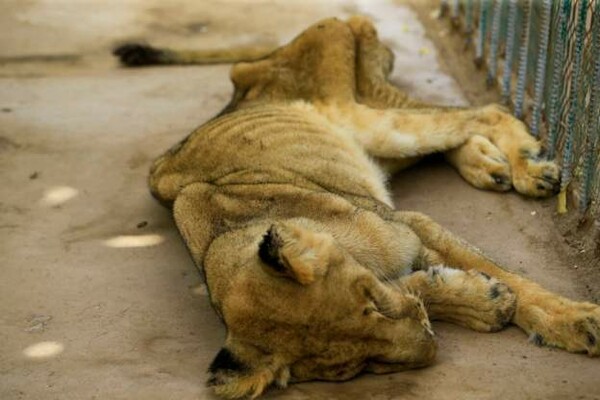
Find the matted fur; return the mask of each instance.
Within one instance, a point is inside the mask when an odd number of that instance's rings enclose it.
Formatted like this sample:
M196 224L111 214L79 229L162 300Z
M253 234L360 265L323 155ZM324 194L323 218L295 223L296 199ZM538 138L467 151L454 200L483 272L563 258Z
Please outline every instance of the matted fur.
M429 319L447 320L484 332L497 331L510 321L523 329L535 342L592 355L600 355L600 308L593 304L570 301L501 268L424 215L394 210L386 185L386 174L416 162L423 155L441 151L467 181L480 188L503 191L513 187L524 195L539 197L551 195L558 185L558 166L539 158L540 146L527 132L524 125L498 106L467 109L444 108L416 102L386 81L394 60L391 52L381 44L370 20L356 16L345 22L332 18L315 24L290 43L257 60L235 64L230 75L236 90L227 108L153 163L149 181L153 195L173 208L175 221L194 259L204 273L213 305L227 327L227 340L210 368L210 383L218 394L230 398L259 396L268 386L315 379L346 380L363 371L383 373L429 365L437 351ZM190 53L154 49L152 63L203 62ZM130 47L119 52L124 61L136 58Z

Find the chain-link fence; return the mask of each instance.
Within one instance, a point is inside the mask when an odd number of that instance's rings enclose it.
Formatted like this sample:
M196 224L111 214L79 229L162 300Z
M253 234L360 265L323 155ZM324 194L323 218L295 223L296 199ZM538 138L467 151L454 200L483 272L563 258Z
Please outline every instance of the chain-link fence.
M443 15L449 15L457 29L463 30L475 48L475 63L486 67L489 85L498 87L505 103L510 105L515 115L527 122L533 135L540 138L544 144L547 158L557 158L562 168L558 212L567 212L567 200L583 216L600 218L600 0L442 0Z

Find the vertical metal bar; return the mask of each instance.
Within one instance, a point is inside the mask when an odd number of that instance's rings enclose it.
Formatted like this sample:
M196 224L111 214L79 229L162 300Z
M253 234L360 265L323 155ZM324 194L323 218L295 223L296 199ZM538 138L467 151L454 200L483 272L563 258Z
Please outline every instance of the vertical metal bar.
M480 4L479 27L479 34L477 39L475 59L476 64L481 65L483 61L484 47L485 41L487 34L487 22L489 11L489 6L490 0L481 0Z
M449 8L449 0L441 0L440 2L439 17L441 18L445 16Z
M552 2L551 0L544 0L540 23L541 26L538 46L538 55L534 88L534 104L531 125L531 132L536 138L539 134L539 126L542 107L543 97L545 86L545 80L548 49L548 45L550 25Z
M528 55L529 42L531 26L532 12L532 6L530 1L527 1L524 9L526 21L524 30L524 34L521 40L519 52L519 58L517 82L516 95L515 100L514 113L517 118L522 118L523 114L523 107L525 95L527 73Z
M466 1L465 10L465 29L467 34L468 34L472 33L473 27L473 0L468 0Z
M494 0L493 10L492 25L491 36L489 60L489 68L488 72L487 81L488 87L494 85L497 75L497 59L499 42L500 30L500 26L502 14L504 0Z
M562 0L557 24L558 28L557 38L554 42L553 52L552 80L550 83L550 91L548 99L548 133L546 145L548 156L551 160L555 157L558 134L560 123L559 119L560 115L560 99L561 89L564 83L564 75L565 55L568 33L568 23L571 11L571 0Z
M454 0L452 1L451 10L451 18L456 20L459 18L460 0Z
M592 17L592 59L594 63L592 82L590 89L590 96L588 108L588 115L586 127L586 143L583 156L582 181L579 209L582 214L586 210L590 202L590 193L594 176L599 172L594 170L598 155L598 149L600 134L600 51L600 0L597 0L595 6Z
M579 79L580 79L583 50L585 35L586 21L588 6L588 0L579 0L579 9L577 14L576 29L576 34L574 46L574 59L571 80L569 103L569 109L567 117L567 125L566 138L562 153L561 188L558 200L559 203L558 212L563 213L567 211L566 206L566 190L572 178L573 160L573 145L575 133L578 102Z
M503 73L501 91L502 98L504 103L508 104L510 100L510 91L512 75L513 58L515 41L516 22L517 10L517 0L509 0L509 6L507 27L506 50L505 60L503 69Z
M443 17L445 14L446 16L446 12L448 9L448 0L441 0L440 3L440 17Z
M578 101L579 82L581 73L581 67L585 34L587 12L588 8L588 0L579 0L579 8L577 18L576 34L574 46L574 59L571 80L570 94L566 128L567 128L565 145L563 149L561 185L563 189L567 186L571 178L572 172L573 142L574 140Z

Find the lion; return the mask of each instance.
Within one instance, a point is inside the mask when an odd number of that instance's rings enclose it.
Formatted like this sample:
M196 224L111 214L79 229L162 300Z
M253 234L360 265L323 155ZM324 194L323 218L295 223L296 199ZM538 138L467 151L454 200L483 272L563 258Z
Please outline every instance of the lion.
M310 380L346 381L362 372L387 373L428 366L436 356L436 342L430 320L449 321L480 332L496 332L511 323L521 328L534 343L597 356L600 352L600 307L591 303L571 301L501 267L421 213L396 210L386 186L387 176L432 153L442 153L467 182L479 188L500 191L513 189L526 196L545 197L557 192L559 169L555 163L541 158L541 144L528 134L526 126L501 107L451 108L426 104L412 99L388 81L394 58L392 52L379 40L373 23L366 17L356 16L344 21L332 17L314 24L288 44L273 51L179 52L130 44L115 51L127 65L230 61L244 55L251 59L232 66L233 98L222 111L152 163L149 179L151 194L172 209L176 225L207 285L211 303L227 329L226 341L210 366L208 385L225 398L257 397L269 387Z

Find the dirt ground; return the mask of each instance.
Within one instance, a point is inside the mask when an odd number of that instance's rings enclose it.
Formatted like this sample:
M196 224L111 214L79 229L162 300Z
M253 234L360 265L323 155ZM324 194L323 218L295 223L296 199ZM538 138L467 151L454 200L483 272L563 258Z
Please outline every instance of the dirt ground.
M407 6L380 1L353 0L329 2L272 1L158 0L4 0L0 17L0 229L0 399L213 399L205 384L207 366L223 343L224 329L210 307L205 290L167 211L149 196L145 180L150 161L224 106L231 92L227 66L121 69L108 54L114 45L128 39L142 39L158 45L205 48L249 42L282 43L319 18L361 12L371 14L398 57L393 80L423 99L449 104L465 104L465 95L438 64L436 52L415 14ZM600 360L531 345L522 332L513 326L497 334L481 335L453 325L436 323L440 346L438 362L430 368L383 376L366 375L342 384L318 382L294 385L285 391L270 391L266 399L600 399ZM554 201L530 201L513 193L497 194L473 189L445 164L433 159L395 177L390 184L399 208L424 211L489 254L492 258L552 289L573 298L598 301L599 287L581 275L574 255L552 223Z

